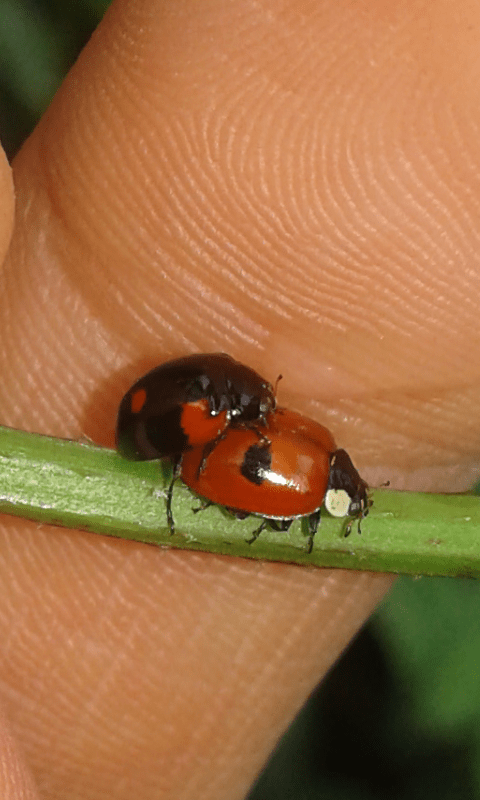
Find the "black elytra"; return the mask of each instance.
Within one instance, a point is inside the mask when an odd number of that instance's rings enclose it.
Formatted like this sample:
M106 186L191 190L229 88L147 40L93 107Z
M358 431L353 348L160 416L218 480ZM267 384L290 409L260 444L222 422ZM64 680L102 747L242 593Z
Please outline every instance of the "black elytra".
M132 386L122 400L117 418L116 437L118 450L127 457L140 460L150 460L168 457L177 457L191 446L189 439L199 431L185 428L186 408L204 400L206 436L203 445L211 443L217 436L209 434L213 425L207 421L225 412L223 427L259 422L264 425L268 414L275 409L275 397L273 387L256 372L224 353L209 353L192 355L168 361L147 373ZM198 416L200 428L203 420Z

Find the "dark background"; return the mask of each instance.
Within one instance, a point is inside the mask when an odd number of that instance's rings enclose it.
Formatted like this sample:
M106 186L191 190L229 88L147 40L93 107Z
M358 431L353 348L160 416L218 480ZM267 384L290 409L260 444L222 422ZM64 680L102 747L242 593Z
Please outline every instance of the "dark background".
M429 800L472 800L480 796L480 587L474 580L400 578L391 593L314 694L284 737L247 800L372 800L377 797L392 800ZM78 0L74 4L58 0L0 0L0 138L11 159L50 101L60 82L100 19L109 3L104 0Z

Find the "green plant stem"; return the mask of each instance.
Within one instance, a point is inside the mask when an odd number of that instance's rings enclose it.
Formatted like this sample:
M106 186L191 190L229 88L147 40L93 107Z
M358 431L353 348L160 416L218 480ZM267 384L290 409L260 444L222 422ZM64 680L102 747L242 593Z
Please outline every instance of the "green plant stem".
M191 508L198 507L199 501L179 480L175 486L173 508L177 532L171 537L166 524L165 495L170 478L169 468L161 462L130 462L120 457L115 451L84 443L53 438L0 427L0 512L51 524L165 546L301 564L403 573L476 577L480 575L480 498L469 494L439 495L376 490L372 494L374 504L359 533L354 523L350 537L344 538L345 522L331 517L324 511L311 555L306 552L307 533L303 521L295 522L287 533L266 529L251 546L246 541L260 521L252 516L241 522L215 505L195 515Z

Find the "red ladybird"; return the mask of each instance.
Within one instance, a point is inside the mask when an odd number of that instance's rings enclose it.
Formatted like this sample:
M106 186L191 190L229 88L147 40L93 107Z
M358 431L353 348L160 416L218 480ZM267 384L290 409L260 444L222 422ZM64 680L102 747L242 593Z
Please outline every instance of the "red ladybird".
M191 355L164 363L139 379L124 396L118 412L116 435L118 449L125 456L141 460L172 458L176 463L181 454L194 447L204 447L204 458L229 426L240 426L266 422L267 415L276 408L273 387L253 370L223 353Z
M308 552L312 550L314 536L320 520L320 509L324 501L328 511L335 516L353 516L360 518L368 514L367 484L361 479L345 450L337 450L333 436L324 426L295 412L280 408L269 416L267 424L249 428L229 429L205 462L202 448L195 448L183 454L181 464L181 478L187 486L208 501L225 507L240 519L252 514L263 518L263 522L253 535L251 543L268 523L286 531L295 518L307 517L309 532ZM169 523L173 531L170 492L168 506Z

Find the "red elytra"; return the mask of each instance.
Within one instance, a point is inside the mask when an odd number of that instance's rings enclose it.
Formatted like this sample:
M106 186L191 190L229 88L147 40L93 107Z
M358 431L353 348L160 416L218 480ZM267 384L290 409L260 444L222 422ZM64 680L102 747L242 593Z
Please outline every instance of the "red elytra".
M336 451L336 443L328 429L316 422L288 409L280 408L268 417L268 424L229 430L205 460L202 448L196 448L183 454L181 465L181 478L188 487L211 502L224 506L243 515L253 514L274 520L288 520L313 514L321 507L328 486L331 454Z

